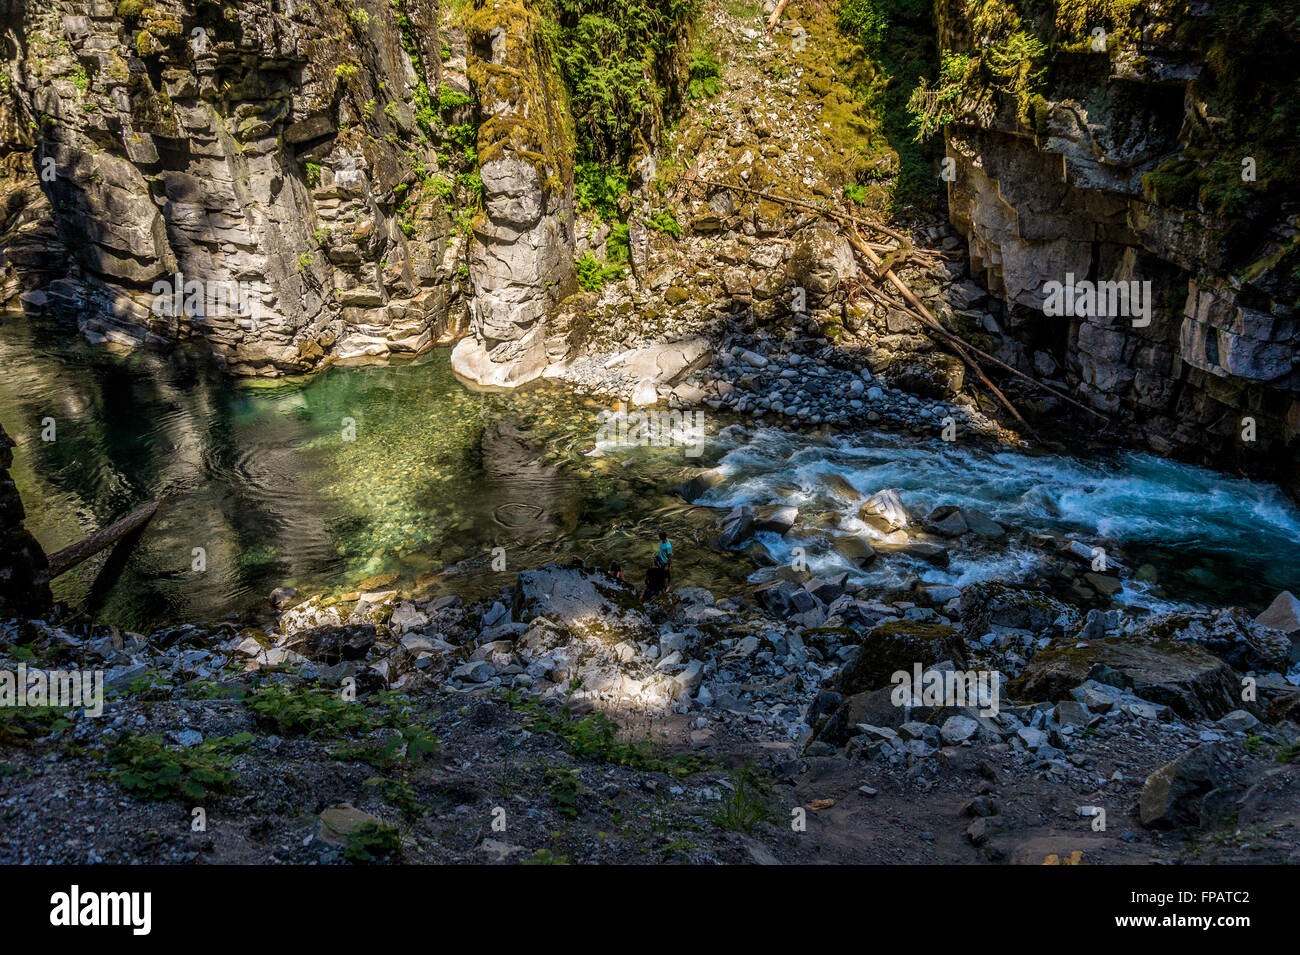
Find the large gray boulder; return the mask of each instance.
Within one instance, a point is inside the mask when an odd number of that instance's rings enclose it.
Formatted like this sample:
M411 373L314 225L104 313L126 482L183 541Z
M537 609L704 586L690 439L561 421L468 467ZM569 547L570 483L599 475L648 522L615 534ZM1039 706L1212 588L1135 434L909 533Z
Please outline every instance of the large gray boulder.
M648 639L655 633L652 624L640 607L636 594L629 586L617 584L598 571L549 565L543 569L520 572L514 591L511 617L515 622L526 624L542 616L562 630L614 643L626 639Z
M1199 824L1207 817L1207 797L1226 784L1230 778L1225 762L1225 752L1220 745L1212 743L1196 747L1153 773L1146 780L1140 797L1139 808L1141 823L1148 828L1162 829Z
M1071 690L1092 678L1130 690L1144 700L1168 706L1182 717L1192 719L1215 719L1241 707L1239 677L1226 662L1187 641L1122 639L1097 639L1080 644L1050 647L1037 653L1009 686L1010 695L1021 700L1057 702L1071 698Z

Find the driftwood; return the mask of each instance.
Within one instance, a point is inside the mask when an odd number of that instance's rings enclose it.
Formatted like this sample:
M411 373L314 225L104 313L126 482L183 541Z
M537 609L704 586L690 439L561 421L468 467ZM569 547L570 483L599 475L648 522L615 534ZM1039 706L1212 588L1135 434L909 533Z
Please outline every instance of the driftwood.
M1015 406L987 376L980 365L965 350L966 343L953 333L948 332L882 259L862 243L855 230L848 238L853 247L874 266L881 277L887 279L901 292L911 308L909 309L926 327L939 334L958 358L972 370L980 380L1026 431L1037 437L1034 431Z
M771 201L803 209L852 226L853 234L849 236L850 244L872 265L877 282L889 281L902 295L908 306L902 309L942 337L946 343L992 392L1003 406L1032 434L1032 430L1008 399L988 378L975 360L976 356L1002 369L1060 400L1108 423L1109 419L1102 413L1039 381L1026 373L978 348L944 327L893 270L905 262L908 255L927 254L938 256L943 254L913 247L906 236L877 222L836 209L823 207L801 200L756 190L746 187L694 177L692 181L719 188L733 189ZM866 241L856 230L863 227L894 239L900 243L899 248ZM881 258L878 252L885 252L889 258ZM872 292L880 297L878 289Z
M90 557L141 528L152 518L159 506L159 501L153 501L110 525L92 534L79 542L60 550L49 556L50 579L55 578L83 562Z
M766 24L765 33L770 34L780 20L781 15L788 4L789 0L780 0L773 12L768 19Z

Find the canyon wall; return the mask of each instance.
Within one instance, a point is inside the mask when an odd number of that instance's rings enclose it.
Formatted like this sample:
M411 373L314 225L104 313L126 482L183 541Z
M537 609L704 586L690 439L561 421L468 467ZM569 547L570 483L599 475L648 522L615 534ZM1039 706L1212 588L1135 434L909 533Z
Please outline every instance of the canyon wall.
M0 290L4 304L74 317L87 338L133 344L203 338L235 374L278 374L310 370L324 359L347 361L418 350L454 336L465 323L460 264L467 236L452 221L467 180L447 143L472 120L462 31L439 31L437 0L318 2L267 0L223 4L201 0L59 0L6 5L2 18L7 62L0 90Z
M567 340L549 324L561 299L575 291L573 169L574 137L568 101L541 19L520 0L488 0L468 19L469 75L484 118L479 134L478 149L484 208L474 217L469 272L473 286L472 333L458 344L452 355L452 368L464 378L483 386L513 387L541 375L551 361L568 353Z
M1269 23L1270 6L1253 3L1093 4L1068 25L1069 3L940 0L935 10L941 48L959 56L990 59L990 35L1018 8L1022 33L1045 41L1039 84L982 89L968 80L954 118L945 128L950 219L969 241L973 273L1007 304L1005 356L1041 376L1056 377L1128 434L1156 451L1272 477L1300 491L1300 323L1297 310L1300 267L1294 140L1295 20ZM1073 280L1151 282L1151 315L1043 315L1050 282L1064 283Z

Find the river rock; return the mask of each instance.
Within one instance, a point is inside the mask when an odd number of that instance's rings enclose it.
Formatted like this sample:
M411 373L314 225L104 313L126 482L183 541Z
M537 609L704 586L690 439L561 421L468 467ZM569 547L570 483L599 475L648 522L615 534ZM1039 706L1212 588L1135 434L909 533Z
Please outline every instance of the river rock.
M281 644L281 648L299 654L308 659L330 665L345 661L356 661L364 659L376 640L376 629L373 625L364 624L360 625L318 627L296 632Z
M710 489L724 483L726 479L724 474L716 469L708 469L700 472L678 487L678 492L687 502L694 502Z
M941 505L931 510L924 521L927 530L945 537L953 538L962 536L969 531L969 527L961 509L950 505Z
M860 514L872 515L882 518L892 529L897 529L907 526L910 522L910 517L897 491L892 489L884 489L873 494L862 506Z
M854 503L862 499L862 494L844 477L836 473L829 472L818 475L828 491L832 496L848 503Z
M756 509L753 525L754 532L769 532L784 536L794 525L798 516L798 508L791 506L773 506Z
M617 643L619 639L644 639L653 629L630 588L616 584L598 571L549 565L543 569L520 572L514 591L512 620L526 624L541 616L563 630L602 636Z
M855 536L837 537L831 546L834 551L860 568L864 567L872 562L876 556L876 552L866 540Z
M1100 671L1112 671L1106 682L1119 680L1141 699L1168 706L1186 719L1217 718L1239 707L1240 680L1235 672L1223 661L1190 643L1123 638L1092 641L1079 646L1050 647L1037 653L1009 688L1012 695L1020 699L1055 702L1069 698L1072 690Z
M1221 658L1238 670L1260 672L1283 671L1288 668L1293 647L1291 638L1282 630L1260 625L1237 608L1212 611L1184 611L1151 615L1138 623L1130 632L1133 637L1141 639L1169 639L1194 643Z
M718 544L725 549L733 549L738 547L749 539L754 531L754 510L746 505L734 509L721 519L722 533Z
M1041 591L1013 587L996 582L982 582L965 587L962 597L962 622L965 633L971 636L982 635L997 627L1028 631L1034 634L1057 636L1075 633L1079 629L1081 616L1078 610Z
M964 667L965 653L963 645L955 629L948 625L907 620L897 620L878 624L864 635L857 649L836 679L836 689L846 696L887 686L896 672L905 672L911 680L915 663L927 668L943 661L950 661Z
M1148 776L1142 790L1139 803L1139 813L1142 824L1148 828L1165 829L1201 823L1204 813L1204 805L1207 795L1227 783L1229 775L1225 765L1225 752L1220 744L1212 743L1196 747Z

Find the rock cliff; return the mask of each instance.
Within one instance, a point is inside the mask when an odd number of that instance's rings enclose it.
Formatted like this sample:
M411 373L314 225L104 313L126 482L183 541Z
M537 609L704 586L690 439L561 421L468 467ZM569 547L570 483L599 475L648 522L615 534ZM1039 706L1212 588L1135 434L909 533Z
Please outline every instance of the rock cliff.
M548 364L548 321L560 299L574 290L573 130L565 93L541 19L522 0L488 0L468 19L469 76L484 117L477 142L485 208L474 218L470 254L470 275L474 293L472 335L460 341L451 360L456 373L482 386L515 386L542 375Z
M418 350L457 332L463 235L453 233L453 213L467 193L449 144L471 119L461 32L440 33L435 0L297 3L268 0L223 5L202 0L63 1L6 5L3 20L8 62L0 93L4 268L0 281L6 301L74 316L86 337L126 344L200 337L238 374L276 374L309 370L326 358L341 361Z
M1009 355L1028 371L1054 376L1153 449L1295 481L1300 429L1300 329L1296 173L1286 76L1294 76L1295 22L1291 14L1256 3L1090 4L940 0L935 13L948 78L965 75L946 92L960 94L960 104L945 131L951 221L969 240L972 272L1008 305ZM1149 282L1149 316L1092 313L1053 318L1042 314L1051 282L1066 283L1073 281ZM1016 43L1035 53L1025 74L997 73L996 55Z

